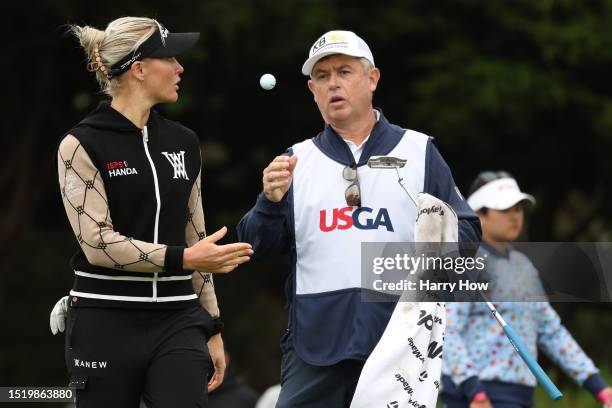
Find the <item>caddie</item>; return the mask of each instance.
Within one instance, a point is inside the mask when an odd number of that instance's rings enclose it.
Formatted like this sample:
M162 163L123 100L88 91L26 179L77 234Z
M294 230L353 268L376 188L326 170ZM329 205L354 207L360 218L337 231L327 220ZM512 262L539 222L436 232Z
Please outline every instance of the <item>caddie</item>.
M391 156L406 160L406 164L400 170L407 189L414 197L423 192L452 207L458 218L459 242L479 242L481 234L479 220L456 188L451 172L429 136L390 123L379 108L373 108L373 98L381 73L366 42L353 32L336 30L325 33L312 45L301 72L309 78L307 83L325 123L323 130L314 137L296 144L272 161L263 171L263 191L257 198L255 205L243 218L237 227L240 240L251 243L255 252L252 258L260 259L282 253L290 253L290 265L286 288L289 310L288 330L282 339L281 391L277 407L349 407L364 363L378 342L395 307L393 302L362 302L360 255L362 242L414 241L417 207L398 183L396 172L371 168L366 163L373 156Z

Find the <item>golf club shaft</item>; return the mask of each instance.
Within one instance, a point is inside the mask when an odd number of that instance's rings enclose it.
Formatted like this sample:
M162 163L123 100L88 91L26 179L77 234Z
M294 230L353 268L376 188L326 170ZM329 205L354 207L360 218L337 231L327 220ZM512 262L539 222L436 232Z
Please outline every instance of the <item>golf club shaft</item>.
M485 294L481 291L478 291L489 308L491 312L504 331L510 342L531 371L552 399L557 400L564 396L537 362L537 360L531 355L519 336L512 327L508 325L491 302L487 298Z
M396 166L395 168L398 176L398 182L400 185L408 195L416 207L418 207L417 201L416 200L406 187L404 181L403 177L401 177L401 174L399 170L399 167Z

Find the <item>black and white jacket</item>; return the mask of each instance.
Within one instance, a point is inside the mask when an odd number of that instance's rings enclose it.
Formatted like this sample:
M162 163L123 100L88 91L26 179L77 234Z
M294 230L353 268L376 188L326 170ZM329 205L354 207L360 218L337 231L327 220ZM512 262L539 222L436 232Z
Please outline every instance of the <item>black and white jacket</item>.
M200 177L201 161L198 137L194 132L178 123L166 119L153 110L145 127L140 129L106 102L102 102L94 111L67 133L60 143L58 151L58 174L62 197L68 218L81 248L72 258L70 264L76 276L71 293L73 303L106 306L168 308L184 307L199 301L215 318L219 313L211 275L182 269L183 250L205 236Z

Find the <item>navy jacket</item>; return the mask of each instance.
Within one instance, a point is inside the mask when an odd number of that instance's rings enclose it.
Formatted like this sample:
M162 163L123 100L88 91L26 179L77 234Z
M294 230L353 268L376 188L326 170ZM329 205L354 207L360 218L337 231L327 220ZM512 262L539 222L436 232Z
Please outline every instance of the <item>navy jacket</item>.
M293 218L293 191L292 187L280 202L276 203L268 201L263 193L259 195L254 207L244 216L237 227L239 239L252 244L254 251L253 259L260 259L268 256L290 252L290 274L287 280L286 294L290 310L294 294L294 281L296 257ZM459 218L459 242L479 242L481 235L479 219L458 192L449 168L433 143L433 139L429 139L426 151L424 191L451 205ZM342 165L356 164L363 167L371 156L387 155L399 143L405 130L388 122L381 112L379 120L375 125L361 155L359 162L355 163L354 157L345 141L328 124L312 141L323 154ZM369 302L361 304L359 293L347 293L345 301L355 304L359 313L363 313L363 318L371 320L373 330L363 338L351 343L358 345L352 351L351 358L365 360L370 354L384 330L396 304L390 302L382 303ZM320 365L333 364L347 356L341 345L349 339L329 339L325 341L338 342L338 354L318 357L299 355L306 361ZM329 309L332 321L343 322L343 317L331 303ZM333 333L332 328L321 327L320 333L313 333L313 342L321 341L322 333ZM294 313L290 313L289 326L289 334L293 325ZM289 148L285 154L292 155L293 151ZM300 355L301 347L297 345L296 349Z

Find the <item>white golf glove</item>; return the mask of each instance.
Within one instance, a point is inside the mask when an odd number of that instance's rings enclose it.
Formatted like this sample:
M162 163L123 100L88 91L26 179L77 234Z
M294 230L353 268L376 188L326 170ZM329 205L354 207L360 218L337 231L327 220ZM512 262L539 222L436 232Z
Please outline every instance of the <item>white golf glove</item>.
M56 303L51 312L50 317L50 328L53 335L57 334L59 332L64 332L65 328L65 323L67 315L68 307L68 296L64 296Z

